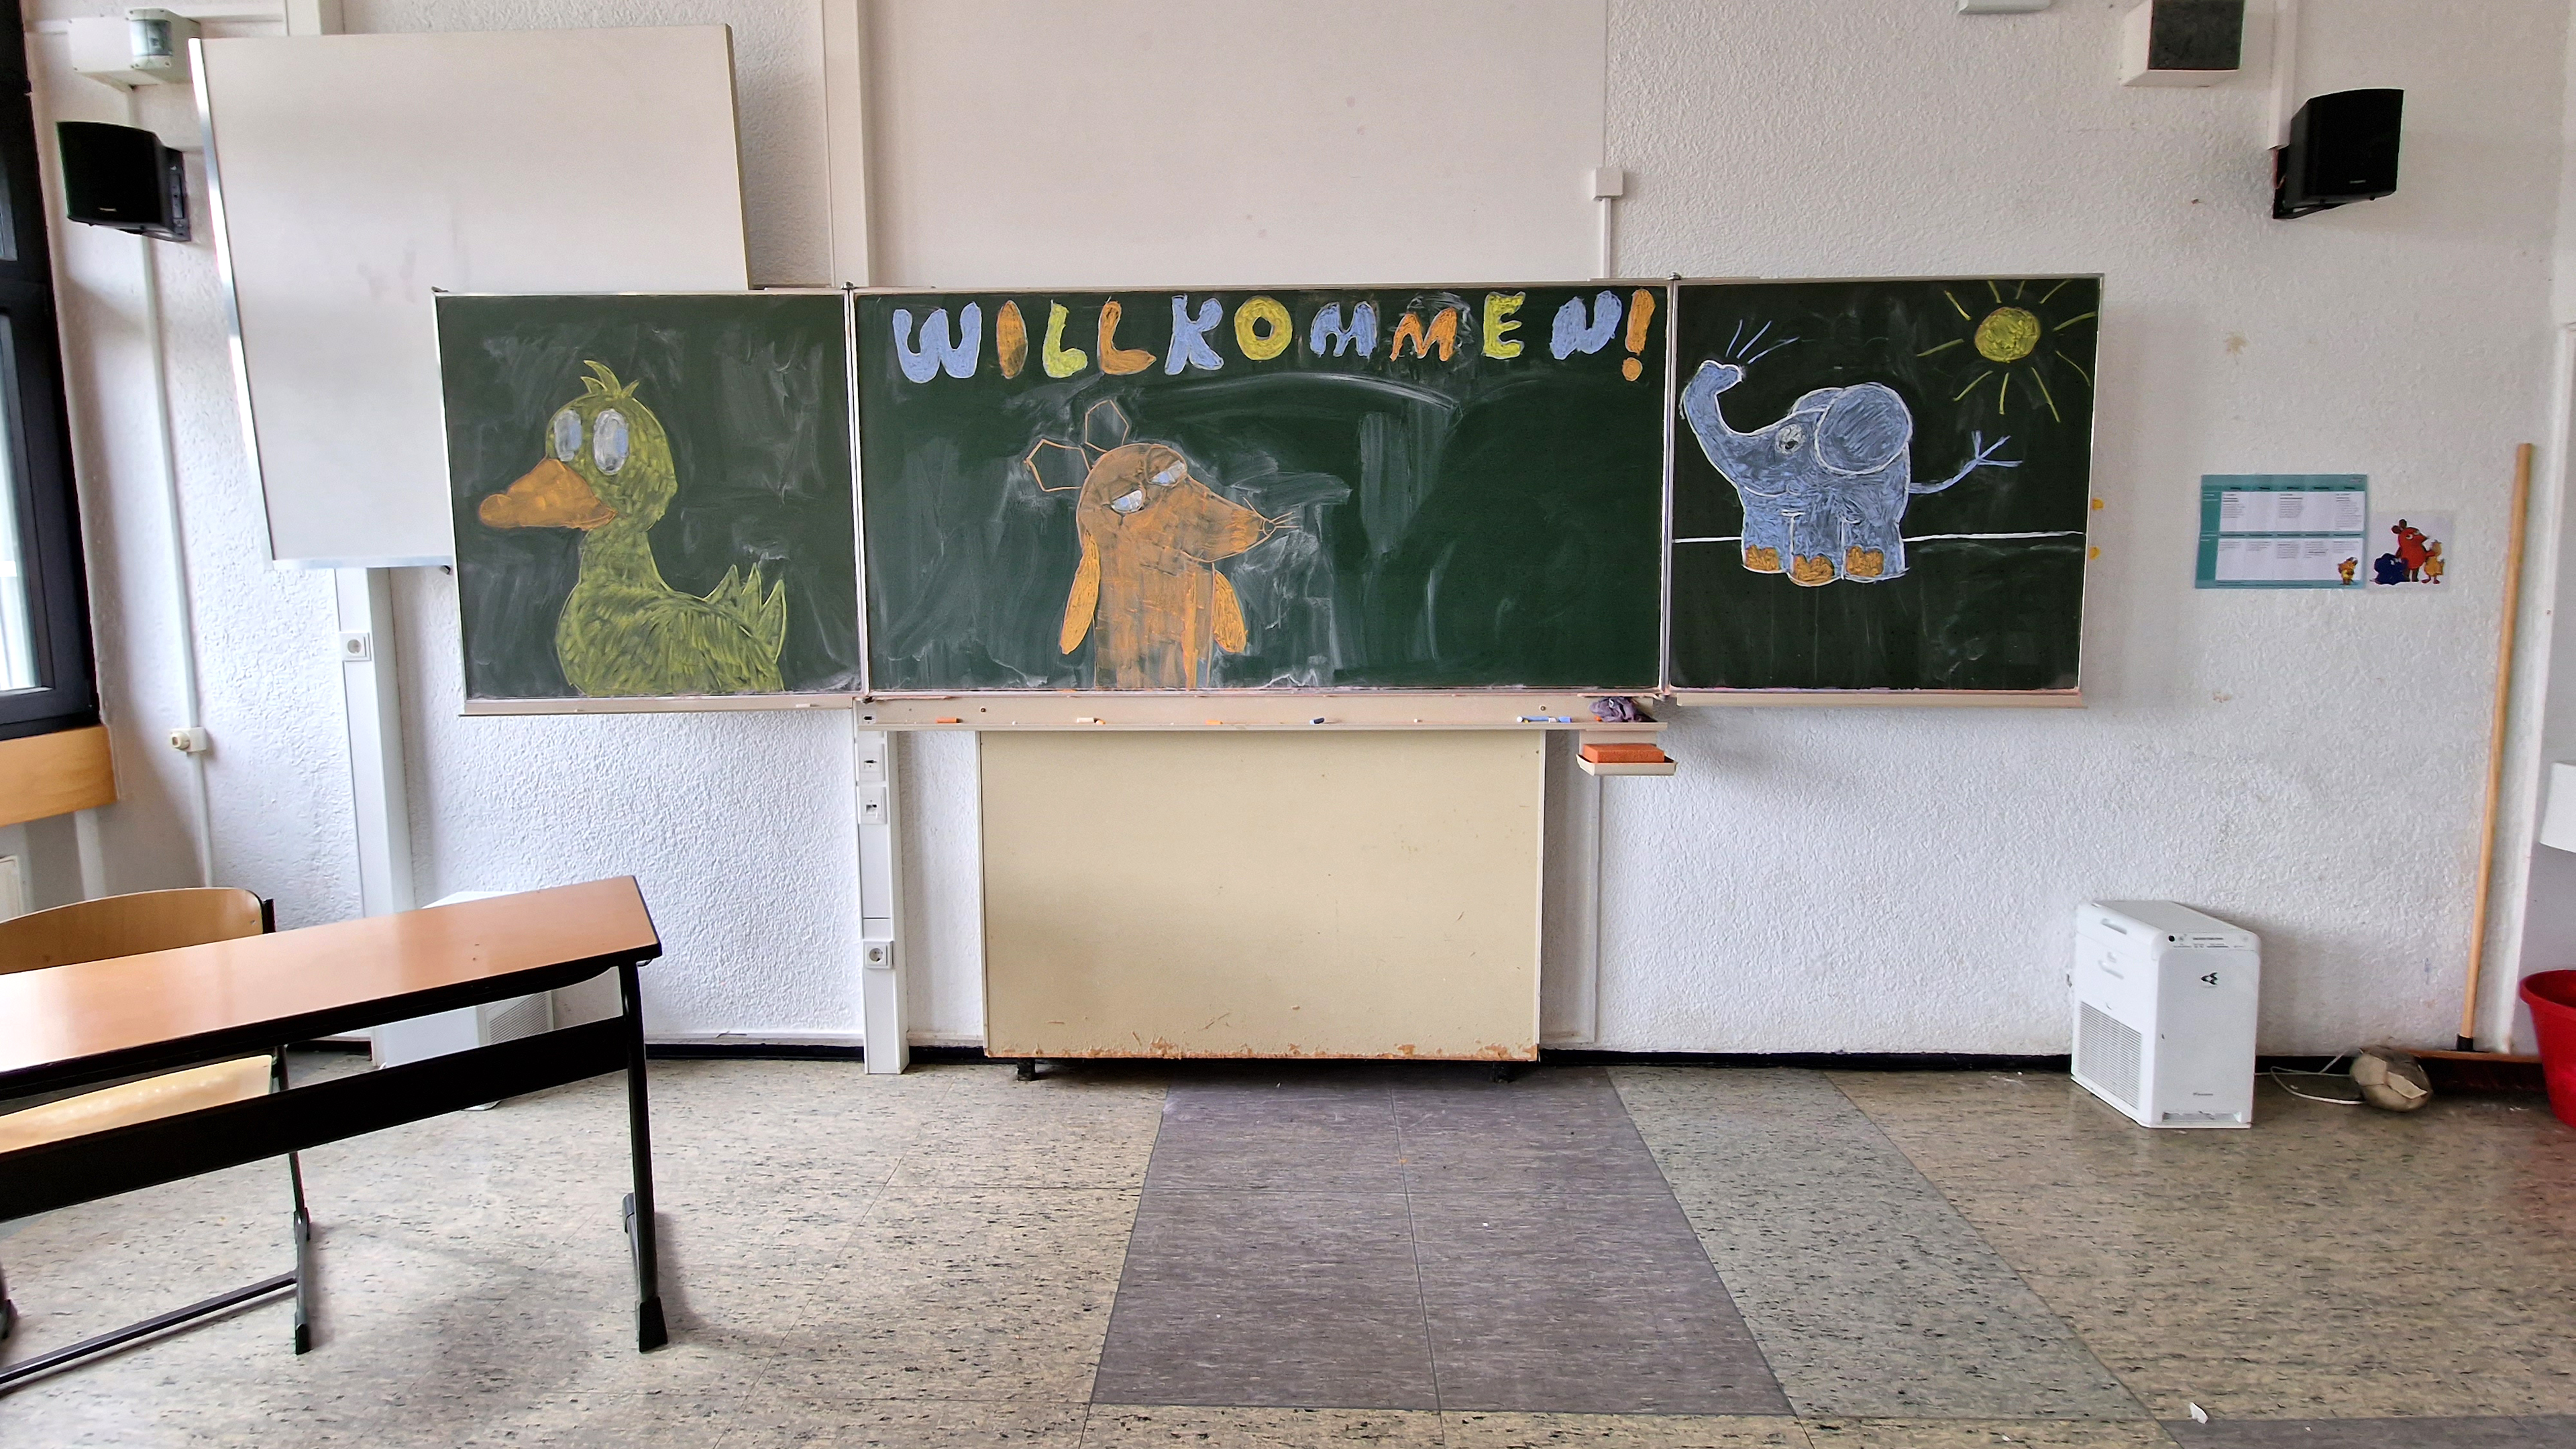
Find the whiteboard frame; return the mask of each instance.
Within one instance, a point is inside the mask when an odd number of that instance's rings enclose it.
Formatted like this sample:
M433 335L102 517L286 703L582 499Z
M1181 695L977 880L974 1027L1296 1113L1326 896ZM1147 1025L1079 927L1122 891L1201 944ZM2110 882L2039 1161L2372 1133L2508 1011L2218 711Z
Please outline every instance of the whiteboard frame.
M667 35L706 31L720 42L723 58L730 203L734 223L733 252L714 269L728 277L739 275L749 291L749 241L742 185L738 79L734 72L734 38L730 24L589 26L521 31L441 31L361 33L295 37L227 36L190 39L191 88L205 143L209 206L243 448L250 476L259 489L263 540L272 567L281 570L439 566L452 565L452 551L430 554L317 552L281 555L278 536L279 516L263 454L236 261L232 210L223 183L208 44L292 45L305 48L411 41L503 40L519 37L559 40L569 36L649 32ZM407 410L385 415L409 417ZM443 458L444 428L439 428Z

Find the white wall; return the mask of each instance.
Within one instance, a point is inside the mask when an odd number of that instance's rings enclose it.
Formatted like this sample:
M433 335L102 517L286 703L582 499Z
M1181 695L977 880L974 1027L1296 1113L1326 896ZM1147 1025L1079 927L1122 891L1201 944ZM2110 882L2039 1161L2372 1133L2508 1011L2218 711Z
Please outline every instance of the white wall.
M1978 20L1933 7L1619 5L1612 29L1612 157L1638 176L1622 264L1643 272L1827 274L2105 272L2096 460L2098 558L2088 581L2083 712L1698 712L1672 743L1684 769L1665 789L1614 781L1608 827L1605 1039L1634 1047L2061 1050L2071 906L2091 895L2176 897L2263 933L2265 1049L2330 1052L2381 1039L2446 1044L2453 1032L2469 926L2511 448L2544 428L2566 6L2551 0L2447 10L2441 27L2403 0L2307 6L2300 90L2396 85L2407 90L2402 189L2392 198L2286 224L2267 219L2266 87L2254 79L2205 90L2124 89L2111 83L2119 5L2063 3L2035 17ZM2200 473L2367 472L2378 502L2455 510L2465 567L2437 595L2389 598L2190 589Z
M2567 9L2559 0L2494 0L2431 28L2404 0L2308 5L2301 90L2396 84L2409 92L2403 189L2393 198L2287 224L2268 220L2265 81L2169 92L2116 86L2117 3L2069 0L2032 17L1959 17L1937 0L1736 4L1612 0L1608 28L1607 159L1630 170L1620 268L1644 274L2106 273L2097 465L2100 555L2089 583L2084 710L1693 710L1669 737L1683 773L1606 787L1600 1045L1635 1049L2059 1051L2070 911L2085 896L2175 896L2265 933L2265 1050L2332 1051L2377 1039L2448 1041L2467 939L2510 447L2547 442ZM659 1032L825 1034L855 1029L846 719L818 714L526 719L459 718L451 580L410 574L398 594L421 893L639 873L673 952L649 979ZM215 758L216 853L225 878L276 894L289 924L351 913L356 902L325 581L266 571L225 368L211 257L203 245L158 248ZM641 4L348 0L351 30L726 21L735 27L755 280L816 281L826 275L819 26L811 0ZM107 688L130 778L159 710L168 595L148 514L148 430L135 416L130 241L97 233L64 242ZM2199 473L2366 471L2379 499L2458 515L2456 585L2427 598L2196 592L2189 587ZM939 1037L970 1035L977 1017L972 743L916 741L907 770L916 1014ZM119 888L163 882L186 865L176 756L108 813ZM2535 587L2557 590L2554 530ZM897 18L937 0L879 0Z

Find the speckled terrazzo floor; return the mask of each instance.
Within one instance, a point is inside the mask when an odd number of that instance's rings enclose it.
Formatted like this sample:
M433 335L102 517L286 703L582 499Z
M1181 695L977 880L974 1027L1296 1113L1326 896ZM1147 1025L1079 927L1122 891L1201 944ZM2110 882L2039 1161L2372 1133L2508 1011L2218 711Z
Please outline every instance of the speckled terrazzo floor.
M2253 1132L2144 1133L2053 1076L1623 1067L1549 1070L1500 1086L1456 1069L1080 1069L1021 1084L1006 1067L937 1067L872 1079L846 1063L656 1062L655 1127L673 1345L633 1354L618 1203L624 1176L623 1096L613 1078L373 1135L305 1155L322 1265L316 1353L289 1355L283 1306L258 1307L0 1396L0 1445L1033 1445L1598 1445L1936 1449L1970 1446L2370 1449L2576 1445L2576 1138L2529 1098L2455 1099L2408 1118L2301 1103L2266 1086ZM0 1257L27 1322L7 1353L19 1358L286 1266L283 1168L261 1164L0 1227Z

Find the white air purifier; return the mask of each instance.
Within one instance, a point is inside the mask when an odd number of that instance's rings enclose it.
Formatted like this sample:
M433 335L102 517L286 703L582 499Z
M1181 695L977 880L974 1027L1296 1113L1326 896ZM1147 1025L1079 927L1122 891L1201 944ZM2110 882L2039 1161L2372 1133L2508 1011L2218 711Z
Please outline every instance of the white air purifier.
M374 1065L391 1067L534 1035L555 1029L552 994L535 993L377 1025L370 1034ZM496 891L468 891L451 894L431 903L435 907L509 894Z
M2072 1076L2078 1083L2142 1126L2154 1128L2244 1128L2252 1124L2260 943L2254 934L2176 903L2161 901L2089 902L2078 910L2076 956L2070 980L2073 1016Z

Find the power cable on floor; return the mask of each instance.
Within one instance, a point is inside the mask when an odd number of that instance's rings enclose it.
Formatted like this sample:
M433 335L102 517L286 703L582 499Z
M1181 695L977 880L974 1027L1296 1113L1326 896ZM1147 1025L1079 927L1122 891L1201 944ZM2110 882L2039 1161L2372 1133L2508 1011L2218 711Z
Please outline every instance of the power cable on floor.
M2281 1089L2293 1096L2306 1100L2333 1105L2364 1105L2363 1100L2357 1096L2349 1099L2317 1095L2299 1090L2283 1079L2288 1076L2336 1077L2351 1081L2351 1074L2348 1070L2339 1072L2332 1069L2350 1053L2344 1053L2330 1059L2325 1068L2314 1070L2291 1069L2276 1066L2267 1072Z

